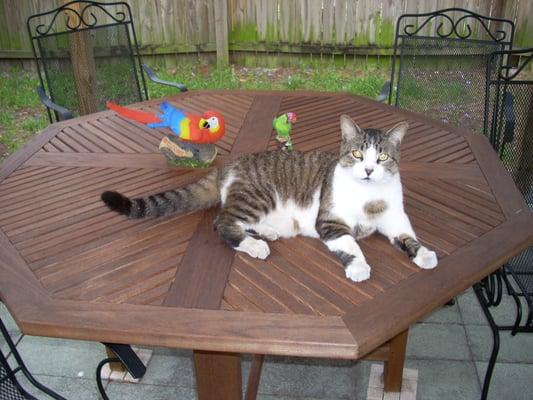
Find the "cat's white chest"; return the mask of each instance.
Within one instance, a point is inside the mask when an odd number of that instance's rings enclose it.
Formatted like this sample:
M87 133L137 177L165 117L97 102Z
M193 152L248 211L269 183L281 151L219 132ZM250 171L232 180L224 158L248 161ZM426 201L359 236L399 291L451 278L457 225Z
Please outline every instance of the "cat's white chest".
M271 229L278 237L287 238L293 237L297 235L301 235L313 237L319 237L315 226L320 204L319 200L320 196L320 190L313 194L313 200L308 206L304 207L300 206L291 200L285 202L278 200L276 209L272 211L261 219L257 224L250 226L250 228L267 237L265 233Z
M360 226L373 231L383 219L393 216L397 212L403 211L403 205L401 185L400 180L398 175L386 183L379 184L368 182L358 181L338 167L334 173L332 195L332 213L341 218L353 229L358 226Z

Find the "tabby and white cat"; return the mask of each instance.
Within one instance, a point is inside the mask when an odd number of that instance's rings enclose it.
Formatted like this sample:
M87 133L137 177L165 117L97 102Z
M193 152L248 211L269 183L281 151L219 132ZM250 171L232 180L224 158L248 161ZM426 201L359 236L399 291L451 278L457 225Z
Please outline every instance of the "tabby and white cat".
M346 277L356 282L369 279L371 269L356 241L377 231L384 235L394 244L405 250L415 264L424 269L434 268L437 264L436 254L419 244L404 209L399 170L400 143L407 130L407 123L401 123L386 132L375 129L361 129L348 116L342 115L341 120L342 142L339 155L316 151L305 153L276 151L245 155L228 165L187 186L163 193L136 199L130 199L117 192L103 192L102 199L109 208L131 218L153 217L208 208L220 204L221 209L213 225L223 240L236 250L264 260L271 252L266 241L301 235L320 238L345 266Z

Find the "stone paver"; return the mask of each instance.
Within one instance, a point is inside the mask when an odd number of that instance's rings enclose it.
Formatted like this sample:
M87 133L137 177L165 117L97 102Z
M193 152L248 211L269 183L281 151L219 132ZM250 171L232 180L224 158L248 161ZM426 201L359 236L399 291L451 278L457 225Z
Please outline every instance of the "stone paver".
M491 334L472 289L457 297L456 305L440 308L411 329L408 343L406 367L409 371L416 371L416 400L469 400L479 398L492 341ZM268 356L266 360L259 388L258 400L367 400L373 392L369 386L370 371L374 362ZM95 367L105 356L104 348L100 343L23 336L17 346L29 368L41 382L62 394L68 399L91 400L99 399L94 378ZM108 396L113 399L170 400L196 400L194 370L191 350L154 349L146 375L139 384L110 382L106 384ZM504 332L501 336L502 344L489 399L503 399L522 400L531 399L529 386L533 371L533 335L523 334L513 337ZM0 316L16 340L20 337L20 332L4 306L0 304ZM507 300L495 316L501 321L510 321L509 314L514 314L514 302ZM251 357L243 356L243 382L247 380ZM386 395L383 399L399 398Z

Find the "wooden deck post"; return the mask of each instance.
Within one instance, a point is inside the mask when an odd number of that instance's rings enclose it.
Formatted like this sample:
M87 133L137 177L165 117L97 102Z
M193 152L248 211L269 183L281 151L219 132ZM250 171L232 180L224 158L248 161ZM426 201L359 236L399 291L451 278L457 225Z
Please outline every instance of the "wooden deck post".
M91 43L89 35L89 31L82 31L80 32L73 32L68 35L71 62L74 78L75 86L77 94L79 111L81 115L93 113L98 111L96 93L96 73L93 49ZM80 12L80 4L74 4L69 7L75 8ZM77 15L71 12L69 18L78 19ZM74 21L73 24L76 25L78 21Z
M219 65L228 65L229 63L228 29L228 15L227 0L218 0L214 2L215 24L216 47L217 63Z
M383 374L384 384L384 392L400 392L401 390L403 372L408 334L408 330L405 330L390 340L389 344L390 344L388 359L384 361L384 370Z
M242 400L242 385L241 358L240 354L232 353L224 353L194 350L194 359L198 400Z

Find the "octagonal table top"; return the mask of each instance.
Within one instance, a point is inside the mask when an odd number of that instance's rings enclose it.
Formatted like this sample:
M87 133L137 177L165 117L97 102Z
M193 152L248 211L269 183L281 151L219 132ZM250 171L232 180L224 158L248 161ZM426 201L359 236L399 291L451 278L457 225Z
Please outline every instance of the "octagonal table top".
M340 263L319 240L301 237L271 242L271 255L265 260L253 259L226 246L211 228L216 209L156 219L129 220L108 210L100 200L102 190L117 190L131 196L151 194L189 183L203 176L207 170L181 169L168 166L157 147L166 130L150 129L107 111L52 124L0 168L0 295L24 333L34 335L204 350L345 358L362 357L491 272L533 242L533 218L516 187L485 138L440 123L423 116L355 96L331 93L255 91L192 91L164 99L185 110L198 113L210 109L220 110L226 119L226 134L218 144L217 166L244 153L277 148L272 129L272 118L290 110L299 116L293 128L293 147L303 151L318 149L336 152L340 143L339 115L348 114L362 127L387 128L402 120L411 125L402 145L401 173L406 211L421 242L438 253L439 265L435 270L419 270L406 255L392 247L384 237L374 235L359 242L373 271L370 280L357 284L346 279ZM162 99L132 106L156 112Z

